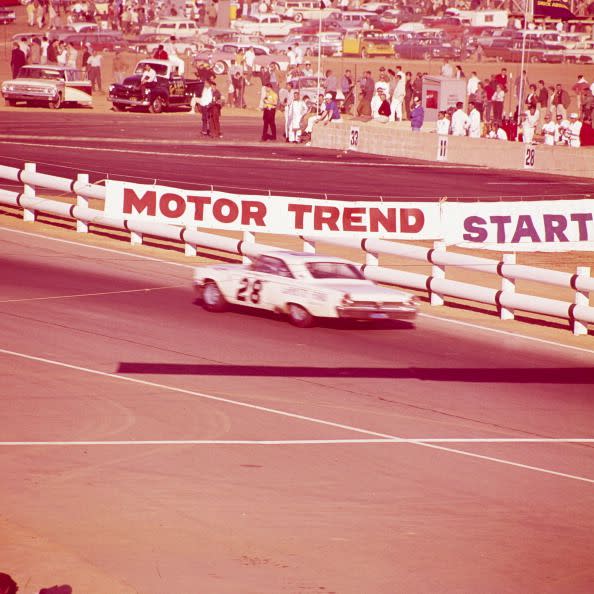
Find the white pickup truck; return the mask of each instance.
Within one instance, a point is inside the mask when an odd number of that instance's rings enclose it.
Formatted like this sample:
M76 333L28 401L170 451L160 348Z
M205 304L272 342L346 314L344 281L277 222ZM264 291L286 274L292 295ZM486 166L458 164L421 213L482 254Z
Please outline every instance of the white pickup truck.
M231 23L232 28L244 34L259 34L266 37L283 37L287 35L294 29L300 27L300 24L288 21L283 21L279 15L275 14L263 14L255 17L244 18L236 20Z

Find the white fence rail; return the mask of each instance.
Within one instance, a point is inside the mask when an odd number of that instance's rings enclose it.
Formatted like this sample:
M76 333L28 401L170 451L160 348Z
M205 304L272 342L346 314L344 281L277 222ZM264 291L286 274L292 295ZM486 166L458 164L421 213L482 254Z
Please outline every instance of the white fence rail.
M373 238L360 240L351 238L323 238L306 236L301 238L304 243L304 251L315 252L317 243L328 243L352 249L361 249L365 254L365 264L361 267L366 277L377 282L402 286L428 292L431 305L443 305L446 296L497 306L501 319L513 319L516 310L545 315L567 320L575 336L588 334L588 324L594 324L594 307L589 305L589 294L594 291L594 279L590 275L590 267L578 267L575 274L516 264L515 254L505 254L502 261L450 252L438 241L431 249ZM247 260L263 252L281 248L256 242L253 234L245 231L241 240L196 230L143 220L134 220L106 217L102 211L88 207L88 199L105 200L105 187L89 183L87 174L79 174L76 180L38 173L35 164L27 163L23 169L0 165L0 178L23 184L23 192L0 190L0 203L23 209L23 220L34 221L37 211L76 220L78 232L88 232L89 224L128 231L132 244L141 244L145 235L183 242L186 255L195 256L199 247L241 255ZM570 302L519 293L515 290L515 280L525 280L574 290L574 301ZM447 266L494 274L501 278L499 289L453 280L445 278ZM431 274L427 275L379 266L379 254L393 255L431 264ZM76 203L72 204L37 196L36 188L43 188L76 195Z

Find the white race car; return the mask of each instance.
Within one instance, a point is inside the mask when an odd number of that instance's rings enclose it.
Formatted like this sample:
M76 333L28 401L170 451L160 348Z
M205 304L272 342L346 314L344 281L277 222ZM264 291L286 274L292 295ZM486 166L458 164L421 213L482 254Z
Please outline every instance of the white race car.
M347 318L361 320L414 320L418 309L416 297L409 293L380 286L364 277L358 264L340 258L297 252L275 251L262 254L249 265L215 265L195 268L194 283L203 306L207 311L218 312L223 311L229 303L268 310L287 315L290 322L299 327L308 327L314 324L316 318Z

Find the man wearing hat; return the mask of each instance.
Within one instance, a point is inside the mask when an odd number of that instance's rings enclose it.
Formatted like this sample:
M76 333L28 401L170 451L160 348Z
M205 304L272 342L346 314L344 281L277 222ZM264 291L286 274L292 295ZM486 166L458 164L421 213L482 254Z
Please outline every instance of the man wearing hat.
M263 85L263 94L261 106L263 113L263 120L262 141L272 140L276 140L276 124L275 120L278 97L271 86Z
M570 147L577 148L581 147L580 134L582 126L582 122L578 118L578 114L574 112L570 114L569 119L569 125L567 129L568 143Z

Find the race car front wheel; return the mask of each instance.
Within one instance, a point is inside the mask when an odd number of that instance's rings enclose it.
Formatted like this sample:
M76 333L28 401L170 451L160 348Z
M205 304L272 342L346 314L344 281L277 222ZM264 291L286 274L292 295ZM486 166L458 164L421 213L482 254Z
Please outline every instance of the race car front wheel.
M214 281L207 281L202 290L202 305L207 311L214 312L221 312L225 310L227 303L222 293L217 285Z
M297 327L304 328L310 327L314 324L315 318L303 307L297 304L290 303L287 308L289 320L291 324Z

